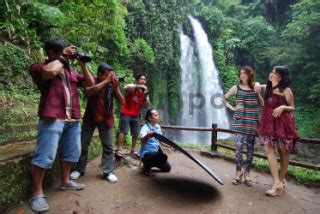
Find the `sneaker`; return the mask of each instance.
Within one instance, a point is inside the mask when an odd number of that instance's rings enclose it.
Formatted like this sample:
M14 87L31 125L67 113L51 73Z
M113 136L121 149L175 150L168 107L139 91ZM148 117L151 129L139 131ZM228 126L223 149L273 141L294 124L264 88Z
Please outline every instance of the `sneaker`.
M39 212L45 212L49 210L49 206L45 198L45 195L43 194L41 194L30 198L29 201L30 206L33 211L38 213Z
M85 185L83 183L79 183L75 181L71 180L71 181L63 186L60 186L59 189L62 190L80 190L84 189Z
M111 183L114 183L118 181L118 179L114 173L112 172L109 173L104 176L104 180L105 179Z
M76 180L85 173L80 173L80 172L75 170L75 171L72 172L69 176L70 179L72 180Z

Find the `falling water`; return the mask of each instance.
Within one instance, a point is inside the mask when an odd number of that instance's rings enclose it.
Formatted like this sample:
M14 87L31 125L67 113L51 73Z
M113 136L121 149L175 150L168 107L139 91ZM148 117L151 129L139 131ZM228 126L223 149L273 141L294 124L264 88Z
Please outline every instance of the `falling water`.
M181 31L180 35L181 51L180 65L181 69L181 77L182 83L181 85L182 109L180 117L180 122L182 126L203 127L211 127L212 122L218 124L218 128L229 128L228 118L225 107L223 106L221 96L223 92L222 88L219 83L218 75L218 71L213 61L212 49L206 34L199 21L189 15L189 19L193 28L195 42L193 41ZM210 132L198 132L182 131L180 141L201 144L210 144ZM219 133L217 138L225 138L230 135Z

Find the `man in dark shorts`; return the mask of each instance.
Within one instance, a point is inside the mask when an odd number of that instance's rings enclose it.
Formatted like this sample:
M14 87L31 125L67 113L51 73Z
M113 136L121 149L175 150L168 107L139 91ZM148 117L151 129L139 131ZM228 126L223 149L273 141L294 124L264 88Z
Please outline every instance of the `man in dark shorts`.
M126 94L124 102L121 109L120 119L119 126L120 133L119 133L116 152L116 156L122 156L121 149L130 126L132 138L131 154L138 155L138 153L136 150L137 139L140 131L140 114L142 106L146 104L150 105L148 98L148 89L146 85L146 78L144 74L138 74L136 77L136 84L127 84L125 87Z

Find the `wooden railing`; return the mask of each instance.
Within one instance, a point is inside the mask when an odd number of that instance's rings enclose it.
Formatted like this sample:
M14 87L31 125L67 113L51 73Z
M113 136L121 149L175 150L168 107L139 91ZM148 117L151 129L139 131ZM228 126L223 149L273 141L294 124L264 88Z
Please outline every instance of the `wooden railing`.
M218 129L217 124L212 124L212 128L202 127L193 127L173 126L165 126L167 125L160 126L164 129L178 130L193 131L210 131L211 133L211 151L216 152L218 147L224 148L226 149L235 151L236 149L233 147L226 145L218 143L218 139L217 138L218 132L230 133L234 134L238 132L237 131L226 129L219 128ZM309 163L302 162L293 160L289 160L289 164L295 166L319 170L320 169L320 165L316 165ZM299 139L296 141L305 144L320 144L320 139ZM266 159L267 159L267 156L263 154L254 152L254 156L261 158ZM278 160L279 162L279 157Z

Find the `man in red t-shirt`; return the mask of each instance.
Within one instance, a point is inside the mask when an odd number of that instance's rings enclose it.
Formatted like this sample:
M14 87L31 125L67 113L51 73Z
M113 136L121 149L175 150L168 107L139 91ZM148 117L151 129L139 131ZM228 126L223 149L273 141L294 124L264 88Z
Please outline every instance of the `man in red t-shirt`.
M120 131L117 144L116 155L121 157L121 148L124 142L126 134L128 133L129 125L131 132L132 138L132 142L131 153L136 155L138 154L136 150L137 138L139 134L140 128L140 115L141 109L144 104L149 104L148 95L148 89L146 85L146 78L144 74L138 74L136 77L136 84L127 84L125 87L126 95L121 110L119 126Z

